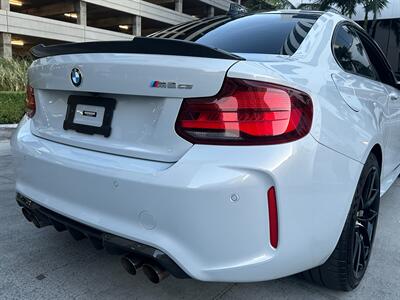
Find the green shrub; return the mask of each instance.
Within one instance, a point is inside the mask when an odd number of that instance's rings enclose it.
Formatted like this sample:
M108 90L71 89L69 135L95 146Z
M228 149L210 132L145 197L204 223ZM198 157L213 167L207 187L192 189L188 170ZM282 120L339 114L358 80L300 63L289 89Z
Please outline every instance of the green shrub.
M25 99L25 92L0 92L0 124L9 124L18 123L22 117L24 113Z
M21 59L6 59L0 58L0 91L25 91L27 79L27 70L32 61Z

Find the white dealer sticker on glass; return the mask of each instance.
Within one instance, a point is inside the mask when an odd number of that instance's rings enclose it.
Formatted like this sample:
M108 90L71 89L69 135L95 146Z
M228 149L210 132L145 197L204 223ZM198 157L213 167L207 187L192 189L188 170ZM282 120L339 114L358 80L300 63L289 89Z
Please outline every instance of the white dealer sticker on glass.
M73 122L76 124L87 125L89 126L100 127L102 126L104 117L105 107L88 105L78 104L76 108L75 114Z

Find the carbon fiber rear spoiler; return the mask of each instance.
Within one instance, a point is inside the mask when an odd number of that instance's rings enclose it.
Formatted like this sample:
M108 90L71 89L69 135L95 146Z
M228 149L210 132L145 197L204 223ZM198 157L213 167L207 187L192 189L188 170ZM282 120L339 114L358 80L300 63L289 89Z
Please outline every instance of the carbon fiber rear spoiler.
M168 39L158 38L136 37L130 41L87 42L83 43L70 43L47 46L41 44L33 47L30 51L34 58L42 58L51 56L71 54L106 53L121 53L144 54L177 55L175 56L188 56L223 59L245 60L244 58L228 52L219 49L215 49L204 45L188 41Z

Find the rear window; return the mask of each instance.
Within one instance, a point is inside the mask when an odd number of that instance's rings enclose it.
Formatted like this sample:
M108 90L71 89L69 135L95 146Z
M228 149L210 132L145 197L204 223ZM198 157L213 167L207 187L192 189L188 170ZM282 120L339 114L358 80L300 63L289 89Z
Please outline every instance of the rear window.
M245 53L274 54L291 55L295 53L320 15L315 14L261 13L260 14L250 15L235 18L227 16L222 16L195 21L175 26L153 34L149 37L167 38L185 40L194 42L220 49L233 53Z

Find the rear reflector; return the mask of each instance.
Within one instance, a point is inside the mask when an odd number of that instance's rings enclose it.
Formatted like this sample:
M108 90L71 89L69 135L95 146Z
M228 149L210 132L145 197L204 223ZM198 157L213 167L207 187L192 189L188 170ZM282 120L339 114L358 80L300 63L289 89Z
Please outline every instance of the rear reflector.
M176 130L179 135L192 143L222 145L263 145L284 143L299 139L307 135L311 128L313 112L312 100L307 94L290 88L268 83L249 80L227 78L220 92L215 97L201 98L192 98L184 99L176 124Z
M26 97L25 110L26 113L28 117L32 118L34 115L36 111L36 103L34 93L34 88L29 85L27 85Z
M278 244L278 216L277 205L275 189L274 187L271 187L268 191L267 195L268 199L269 224L270 238L270 243L273 248L277 248Z

